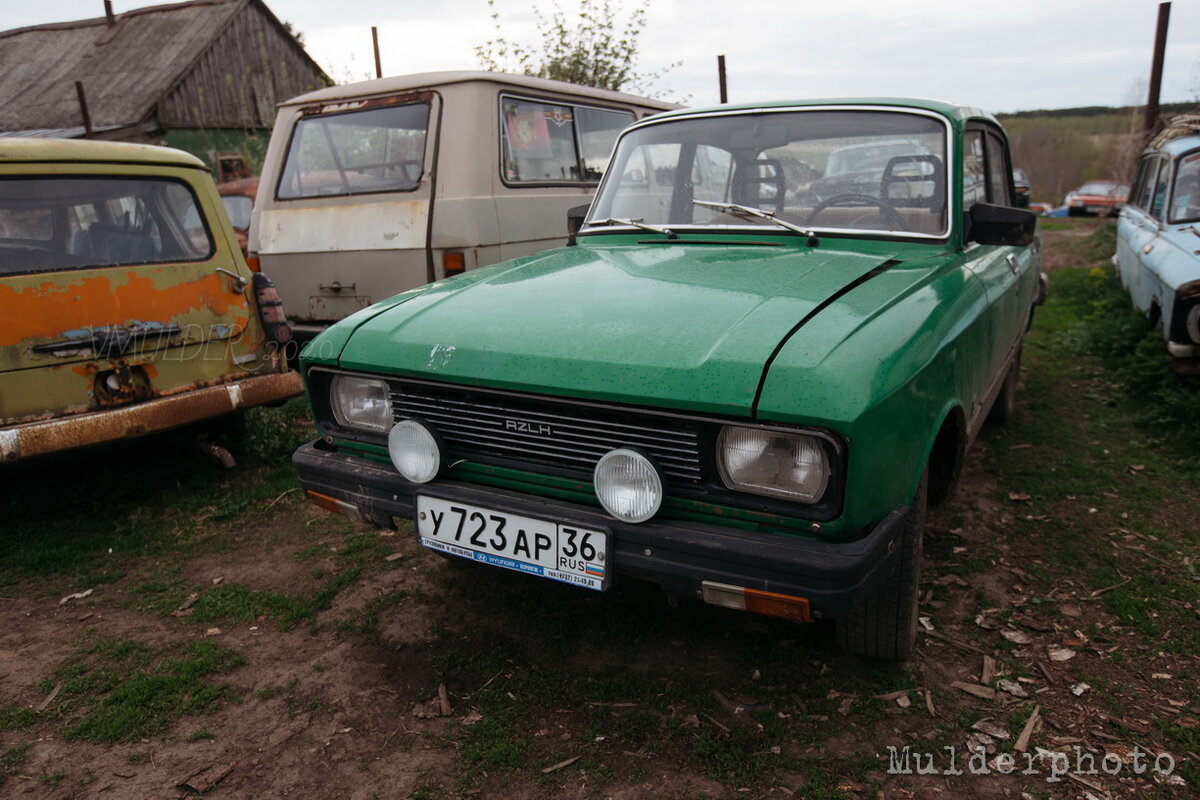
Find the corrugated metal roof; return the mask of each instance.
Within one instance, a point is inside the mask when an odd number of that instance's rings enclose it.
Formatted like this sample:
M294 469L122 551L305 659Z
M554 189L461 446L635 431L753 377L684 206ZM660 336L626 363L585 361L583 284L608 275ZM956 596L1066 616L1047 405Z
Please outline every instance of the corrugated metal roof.
M232 17L251 0L192 0L188 2L137 9L117 15L113 26L103 17L75 22L44 25L0 32L0 130L75 127L83 122L74 83L82 80L94 127L131 125L146 119L162 96L186 73Z

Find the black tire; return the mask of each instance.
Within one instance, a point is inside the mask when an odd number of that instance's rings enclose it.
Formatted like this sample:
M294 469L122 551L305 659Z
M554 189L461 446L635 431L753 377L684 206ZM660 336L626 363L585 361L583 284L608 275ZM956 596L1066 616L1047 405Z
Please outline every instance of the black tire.
M1016 389L1019 382L1020 366L1020 356L1019 352L1010 367L999 393L995 399L987 417L987 423L1000 425L1009 421L1014 415L1016 408Z
M864 657L902 662L910 657L915 644L924 529L927 501L928 468L926 468L906 517L900 542L889 573L876 584L871 591L857 599L846 616L837 622L837 636L839 644L845 651Z

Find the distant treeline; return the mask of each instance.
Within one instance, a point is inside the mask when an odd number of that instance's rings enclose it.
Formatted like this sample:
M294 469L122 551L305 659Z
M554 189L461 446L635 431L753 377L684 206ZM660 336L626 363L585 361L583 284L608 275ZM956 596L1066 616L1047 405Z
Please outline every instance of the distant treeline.
M1060 203L1067 192L1090 180L1106 178L1129 181L1145 140L1142 131L1145 106L1093 107L1025 111L997 116L1008 132L1015 166L1025 170L1032 186L1033 199L1041 202ZM1161 116L1167 118L1179 114L1197 111L1197 103L1174 103L1161 105Z
M1070 117L1088 117L1114 115L1127 115L1135 112L1139 114L1144 113L1145 106L1129 106L1121 107L1092 106L1086 107L1059 109L1043 109L1022 111L996 115L1002 121L1008 119L1039 118ZM1168 116L1191 112L1197 110L1197 102L1161 104L1160 108L1162 116Z

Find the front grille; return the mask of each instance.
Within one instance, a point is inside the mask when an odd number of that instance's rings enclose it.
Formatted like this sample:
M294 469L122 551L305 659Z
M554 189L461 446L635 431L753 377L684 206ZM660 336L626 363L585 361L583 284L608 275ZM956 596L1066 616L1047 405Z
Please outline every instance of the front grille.
M698 484L702 481L700 422L610 408L580 405L569 402L464 389L394 382L390 388L394 419L413 418L430 423L440 434L450 457L482 462L547 467L588 480L599 457L618 447L635 448L654 458L668 481Z

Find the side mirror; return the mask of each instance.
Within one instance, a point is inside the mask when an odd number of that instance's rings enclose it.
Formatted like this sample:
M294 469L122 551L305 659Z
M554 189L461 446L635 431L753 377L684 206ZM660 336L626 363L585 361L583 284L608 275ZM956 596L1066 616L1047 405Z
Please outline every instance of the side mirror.
M1031 211L981 202L972 205L967 214L967 227L966 240L988 245L1027 246L1035 240L1037 223L1037 216Z
M590 207L590 203L569 208L567 214L567 227L568 233L567 246L572 246L576 244L576 237L584 222Z

